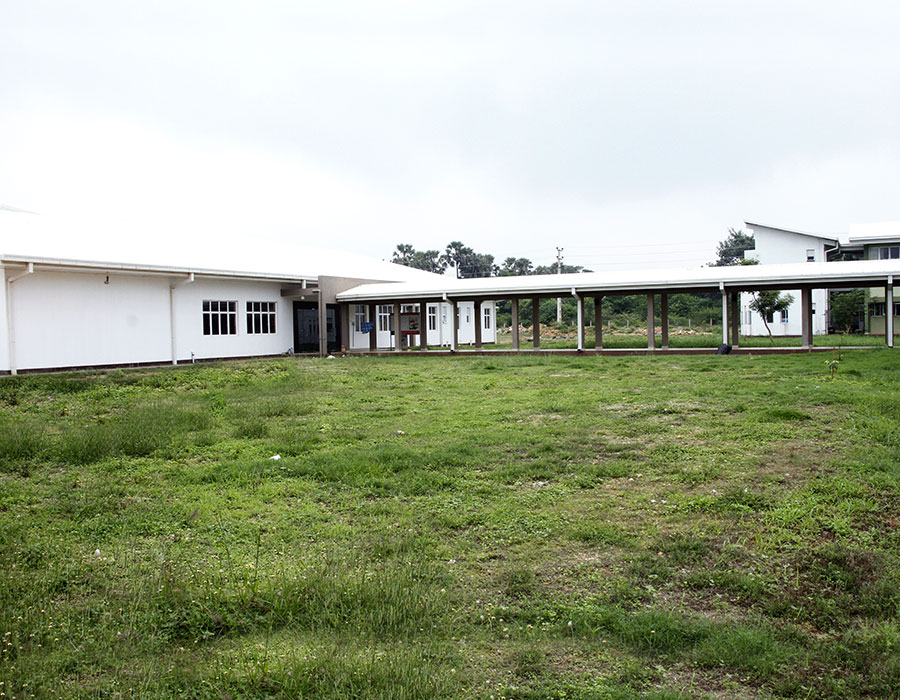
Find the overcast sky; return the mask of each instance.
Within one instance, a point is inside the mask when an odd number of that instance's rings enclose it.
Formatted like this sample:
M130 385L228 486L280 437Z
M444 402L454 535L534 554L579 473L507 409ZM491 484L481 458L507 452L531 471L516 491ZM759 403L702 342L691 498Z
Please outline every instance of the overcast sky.
M515 255L548 264L562 245L566 262L598 270L627 261L663 266L699 265L714 258L715 243L746 220L817 232L845 233L850 223L900 219L900 4L896 0L728 2L724 0L537 2L360 1L172 2L6 0L0 12L0 204L66 223L59 241L83 240L86 250L109 249L109 257L140 258L140 250L263 247L277 255L282 243L319 245L388 259L397 242L438 249L455 239L500 259ZM29 253L29 243L7 235L0 251Z

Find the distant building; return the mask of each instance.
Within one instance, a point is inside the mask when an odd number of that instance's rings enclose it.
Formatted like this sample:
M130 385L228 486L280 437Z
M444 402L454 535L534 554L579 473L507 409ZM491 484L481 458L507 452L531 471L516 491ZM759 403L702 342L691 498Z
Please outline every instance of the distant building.
M900 222L851 225L849 234L845 236L807 232L765 225L747 221L744 228L754 236L755 250L747 252L747 257L754 257L761 264L770 264L848 260L883 260L900 258ZM885 290L881 287L866 288L866 302L860 330L877 335L885 334ZM783 313L775 313L765 321L774 336L800 336L802 323L798 290L781 290L794 296L794 303ZM824 334L833 329L828 292L837 290L816 289L812 293L812 326L814 334ZM762 317L750 309L753 294L743 293L741 297L741 333L750 336L767 334ZM894 304L894 317L900 316L900 304Z

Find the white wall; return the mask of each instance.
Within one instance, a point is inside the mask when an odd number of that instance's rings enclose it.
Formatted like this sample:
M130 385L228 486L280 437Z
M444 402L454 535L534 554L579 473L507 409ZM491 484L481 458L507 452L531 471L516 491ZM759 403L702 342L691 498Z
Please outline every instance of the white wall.
M792 232L760 226L750 229L754 236L756 247L754 251L748 251L748 256L757 258L761 264L775 264L807 262L807 251L812 250L815 262L825 261L828 244L825 239ZM794 301L788 310L788 321L783 323L779 313L774 314L774 322L768 324L773 336L800 336L802 331L802 320L800 290L782 290L782 293L793 295ZM759 314L749 311L749 305L753 298L752 294L742 292L740 301L741 317L741 333L748 336L767 335L766 328ZM813 318L813 334L828 333L828 290L816 289L812 291Z
M437 329L427 331L427 340L429 345L437 345L450 346L452 331L450 314L451 306L445 303L429 303L428 309L437 309ZM459 302L460 320L459 344L474 344L474 302ZM482 343L496 343L496 306L494 301L484 301L482 305ZM369 349L369 336L360 332L355 323L355 304L349 304L351 344L352 349ZM393 344L391 331L379 329L378 318L370 319L366 319L374 323L377 335L377 348L382 349L391 349ZM489 328L484 328L484 309L488 309L490 313ZM419 345L419 335L414 335L409 337L412 345ZM413 306L418 313L418 303Z
M39 270L11 284L11 305L15 330L15 359L17 370L172 361L170 301L170 283L179 281L164 277L110 274L108 285L106 273L50 272ZM198 279L194 283L175 288L176 353L179 360L189 361L193 352L196 359L285 353L293 344L292 304L280 296L281 283ZM202 300L228 300L237 302L237 335L203 336ZM246 301L273 301L277 302L276 333L269 335L248 335L246 325ZM0 355L0 369L10 370L4 322Z
M196 358L211 358L282 354L292 348L294 343L293 332L292 301L281 297L281 283L237 280L221 280L198 278L193 283L175 287L176 351L179 361L190 361L192 352ZM203 335L202 304L204 300L221 301L237 301L237 335ZM247 334L246 305L248 301L260 301L277 302L276 334Z
M108 285L104 274L37 271L12 283L11 295L15 342L15 362L18 369L28 369L163 361L170 357L168 293L168 279L110 275Z

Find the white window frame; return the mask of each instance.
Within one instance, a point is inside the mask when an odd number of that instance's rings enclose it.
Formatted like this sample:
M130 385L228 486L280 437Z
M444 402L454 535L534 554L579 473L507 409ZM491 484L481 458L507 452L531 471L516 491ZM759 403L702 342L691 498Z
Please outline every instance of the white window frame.
M366 309L365 305L357 304L354 307L354 324L356 332L362 332L363 325L366 321Z
M427 328L429 331L433 331L437 330L437 307L431 306L427 308Z
M788 323L789 321L789 311L788 309L784 309L784 310L780 312L780 319L781 323Z
M204 336L237 335L237 300L202 300L202 331ZM225 332L222 331L223 323L226 328Z
M378 331L393 331L393 305L389 304L384 304L382 305L378 305L377 313L378 319Z
M888 259L896 259L900 258L900 246L883 246L878 248L878 254L877 259L883 260Z
M273 335L277 333L277 302L271 301L246 301L246 327L248 335Z
M487 306L483 306L483 326L484 330L491 330L491 307Z
M871 317L885 317L885 302L871 302Z

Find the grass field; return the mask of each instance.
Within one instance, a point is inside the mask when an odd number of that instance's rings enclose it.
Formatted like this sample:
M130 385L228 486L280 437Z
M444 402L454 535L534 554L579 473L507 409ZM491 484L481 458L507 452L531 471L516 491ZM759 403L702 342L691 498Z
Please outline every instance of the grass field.
M889 350L844 351L832 381L827 355L615 357L297 358L165 369L0 377L0 698L445 698L588 699L897 697L900 686L900 357Z

